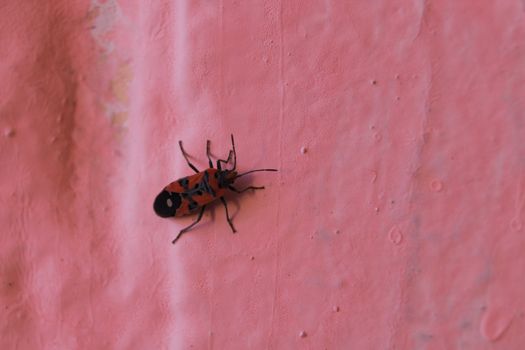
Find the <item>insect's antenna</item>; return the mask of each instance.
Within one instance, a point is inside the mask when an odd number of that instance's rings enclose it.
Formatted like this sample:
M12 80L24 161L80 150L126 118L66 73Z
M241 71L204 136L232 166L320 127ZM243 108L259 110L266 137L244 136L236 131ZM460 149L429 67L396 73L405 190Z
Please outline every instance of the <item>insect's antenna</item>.
M236 179L245 175L249 174L249 173L265 171L277 172L279 170L275 169L255 169L257 170L252 170L235 176L235 180Z
M233 151L234 158L234 162L232 170L235 170L236 168L236 160L237 160L236 156L236 152L235 147L233 134L231 134L231 139Z

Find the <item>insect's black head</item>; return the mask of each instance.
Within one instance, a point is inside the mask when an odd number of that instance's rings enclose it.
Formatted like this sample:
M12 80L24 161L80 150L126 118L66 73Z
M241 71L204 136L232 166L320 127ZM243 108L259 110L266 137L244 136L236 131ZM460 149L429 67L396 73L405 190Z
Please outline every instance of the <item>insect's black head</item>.
M181 203L181 199L179 193L170 192L163 189L156 198L153 205L155 213L161 217L165 218L175 216L176 210L180 207Z
M232 184L233 184L236 178L237 174L237 172L232 170L223 170L217 172L218 178L219 183L220 187L227 187Z

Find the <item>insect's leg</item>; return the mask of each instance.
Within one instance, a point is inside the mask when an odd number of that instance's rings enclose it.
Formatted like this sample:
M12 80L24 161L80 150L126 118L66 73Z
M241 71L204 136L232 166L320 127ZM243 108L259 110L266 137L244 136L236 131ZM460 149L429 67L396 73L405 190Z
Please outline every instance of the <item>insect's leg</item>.
M199 171L188 159L186 152L184 150L182 145L182 141L179 141L179 143L180 149L189 167L193 169L196 173L199 173Z
M220 199L224 206L225 207L226 215L227 220L234 234L236 231L234 227L231 219L229 215L227 204L224 198L225 197L220 197Z
M251 189L252 190L260 190L266 188L263 186L258 187L254 186L250 186L241 190L236 189L236 188L231 185L227 187L229 188L229 189L237 193L242 193L246 191Z
M230 150L228 157L226 160L218 159L217 162L217 169L222 171L221 162L225 164L229 163L229 162L231 159L233 153L234 152Z
M206 207L207 206L203 206L198 216L197 220L190 225L185 228L181 230L174 240L173 239L172 244L175 244L176 242L181 236L183 234L189 230L201 220Z
M233 148L234 163L233 168L230 170L235 170L236 168L236 163L237 159L236 156L236 152L235 147L233 134L231 134L232 150Z
M207 140L206 149L207 159L208 157L209 163L209 168L213 168L213 163L211 159L210 150L210 140Z

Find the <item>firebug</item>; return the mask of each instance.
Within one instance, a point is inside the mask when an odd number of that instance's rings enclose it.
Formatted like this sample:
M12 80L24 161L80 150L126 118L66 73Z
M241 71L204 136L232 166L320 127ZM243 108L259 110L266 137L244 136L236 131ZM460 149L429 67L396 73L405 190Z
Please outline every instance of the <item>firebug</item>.
M238 189L233 186L235 180L250 173L262 171L277 171L277 169L258 169L249 171L239 174L236 170L237 160L234 139L232 134L231 139L232 147L226 160L218 159L214 168L210 153L210 141L207 139L206 150L207 156L209 163L209 168L203 171L199 171L189 160L185 151L182 145L182 141L179 141L180 150L188 165L196 174L181 178L168 184L157 196L154 201L154 210L157 215L164 218L171 217L178 217L192 214L198 212L198 217L192 224L182 229L172 242L174 244L184 233L188 231L200 221L207 206L211 203L217 200L221 201L225 209L226 217L227 221L233 232L236 232L233 224L228 212L228 207L224 196L229 191L240 193L250 190L260 190L265 188L262 186L249 186L243 189ZM228 165L233 158L233 165L231 169L222 169L221 163Z

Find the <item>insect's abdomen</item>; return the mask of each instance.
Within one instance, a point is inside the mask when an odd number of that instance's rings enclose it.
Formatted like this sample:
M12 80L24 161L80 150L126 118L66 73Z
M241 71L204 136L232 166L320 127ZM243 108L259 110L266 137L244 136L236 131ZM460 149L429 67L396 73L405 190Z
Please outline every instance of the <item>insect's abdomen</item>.
M217 170L212 168L206 170L190 176L179 179L169 184L165 189L166 190L173 193L178 193L181 199L180 207L175 211L175 216L179 217L193 213L203 206L208 204L222 197L226 192L224 188L220 188L216 176Z

